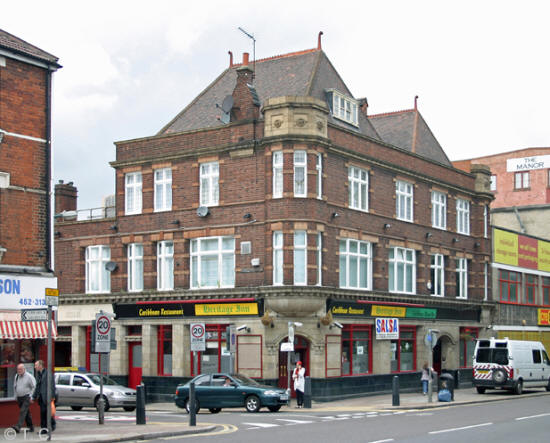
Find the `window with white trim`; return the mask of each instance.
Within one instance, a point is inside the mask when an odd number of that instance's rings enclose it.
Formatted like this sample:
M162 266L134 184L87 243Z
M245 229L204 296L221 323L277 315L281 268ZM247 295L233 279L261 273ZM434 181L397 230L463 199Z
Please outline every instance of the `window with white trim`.
M141 214L142 210L142 176L141 172L134 172L125 174L125 215Z
M307 285L307 232L304 230L294 231L294 250L293 259L294 281L294 285Z
M157 289L161 291L174 290L174 245L173 241L159 241L157 244Z
M447 199L446 195L442 192L436 191L432 191L431 195L432 209L432 227L442 229L446 229L446 205Z
M351 166L348 170L349 192L349 208L356 209L363 211L368 211L368 199L369 181L368 171L357 167Z
M470 234L470 202L463 199L457 198L456 202L457 222L456 220L457 228L457 233L468 235Z
M317 254L317 284L318 286L322 286L322 234L320 231L317 235L316 256Z
M523 172L516 172L515 175L514 188L517 189L528 189L530 186L530 178L528 170Z
M401 220L412 222L413 220L413 184L400 180L396 180L396 217Z
M272 186L273 188L272 192L273 198L281 198L283 194L283 151L274 151L272 154L272 166L273 182Z
M283 285L283 235L282 231L274 231L273 234L273 285Z
M339 242L339 273L340 287L357 289L370 290L372 286L372 248L371 243L352 239L341 239Z
M171 168L154 169L154 212L169 211L172 209L172 172Z
M416 292L416 250L397 247L389 249L389 292L413 294Z
M128 244L127 250L128 266L127 272L128 290L130 292L138 292L143 290L143 245L138 243Z
M456 297L462 299L467 299L468 293L468 260L465 258L456 258Z
M497 176L495 175L491 175L490 180L490 190L492 191L496 191L497 189Z
M441 254L434 254L430 256L430 273L431 291L431 295L443 297L445 284L444 277L444 256Z
M217 206L219 202L219 162L200 163L200 206Z
M111 289L110 286L110 272L104 267L110 260L111 255L109 246L101 245L87 247L85 252L86 270L86 293L109 293Z
M488 238L488 233L489 215L489 209L488 205L484 205L484 238Z
M358 126L358 102L354 99L339 92L335 90L328 91L331 96L332 102L332 115L336 118L342 120L355 126Z
M322 166L322 161L323 157L321 153L317 153L316 164L316 171L317 175L316 186L316 191L317 197L318 199L322 199L322 171L323 173Z
M294 151L294 197L307 197L307 156L306 151Z
M224 288L235 287L235 242L233 237L227 237L210 237L191 239L191 289Z

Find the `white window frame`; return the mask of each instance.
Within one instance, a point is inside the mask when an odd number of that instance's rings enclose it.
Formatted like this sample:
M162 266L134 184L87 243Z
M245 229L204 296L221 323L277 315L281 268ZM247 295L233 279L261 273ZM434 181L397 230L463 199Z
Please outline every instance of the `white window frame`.
M490 191L496 192L497 190L497 176L495 175L491 175L490 180Z
M210 207L219 205L219 162L215 161L216 162L201 163L199 167L200 169L200 206L205 206Z
M168 291L174 289L174 241L159 241L157 244L157 290L162 291Z
M396 217L397 219L409 222L413 222L414 218L414 202L413 198L414 194L414 185L409 182L401 180L396 180Z
M127 246L127 282L128 292L139 292L143 290L144 272L144 265L143 244L139 243L132 243Z
M284 277L283 268L284 264L283 233L282 231L274 231L272 236L273 240L273 286L280 286L284 284Z
M348 169L349 202L349 208L367 212L369 209L369 171L355 166L350 166Z
M433 272L433 278L431 278L431 287L430 292L432 296L440 297L444 297L445 291L445 271L444 267L445 261L444 255L440 254L431 254L430 257L430 277Z
M320 153L317 154L316 162L316 166L317 178L316 183L317 199L322 199L322 180L323 166L322 168L323 155Z
M445 193L438 191L432 191L431 195L432 211L432 227L445 230L446 228L447 197Z
M235 287L235 241L234 237L226 236L218 237L202 237L191 240L190 251L190 262L191 277L190 281L191 289L199 289L230 288ZM217 283L214 285L209 285L202 280L203 263L205 259L212 258L217 257ZM217 240L217 248L203 250L202 245L206 243L210 244L213 240ZM229 260L232 268L225 274L224 269L225 260ZM231 247L226 247L228 243Z
M412 249L397 247L389 249L388 272L389 292L395 293L416 294L416 251ZM398 268L403 265L403 280L399 282L398 273ZM411 277L411 288L407 290L407 278L409 274ZM393 272L393 279L390 277Z
M154 212L169 211L172 209L172 172L171 168L162 168L153 170L154 176Z
M520 172L516 172L514 176L514 188L515 190L524 189L528 189L530 186L530 176L529 171L524 171Z
M351 124L358 127L358 101L335 90L329 90L332 94L332 113L333 117Z
M317 257L317 286L322 286L322 233L318 231L317 236L317 243L316 247Z
M272 163L273 179L272 188L273 186L272 195L273 198L282 198L283 194L283 151L274 151L272 154Z
M488 287L489 269L488 271L489 266L487 262L485 262L484 265L484 301L487 301L489 293Z
M298 197L300 198L307 197L307 151L303 150L299 150L294 152L293 156L294 172L294 197ZM298 177L301 172L303 179L301 184Z
M461 299L468 299L468 260L465 258L456 258L456 276L457 284L459 285L456 291L458 294L456 298Z
M104 267L110 260L111 254L109 246L103 245L95 245L91 246L88 246L85 251L86 273L86 294L105 293L110 293L111 290L110 283L111 276L109 271Z
M125 174L125 215L141 214L142 210L142 176L141 172L133 172Z
M372 243L353 239L339 239L339 268L340 280L339 284L341 288L357 289L362 290L371 290L372 286ZM355 267L356 282L355 286L351 284L351 266ZM362 278L361 270L366 269L366 279ZM361 252L364 247L366 247L366 252ZM366 280L364 285L360 284L364 280Z
M299 286L304 286L308 284L307 259L307 231L303 230L297 230L294 232L293 269L293 275L294 285Z
M489 215L489 207L488 205L484 205L484 238L488 238L488 233Z
M456 222L457 226L457 233L468 235L470 234L470 203L468 200L457 198L456 203L456 208L457 218Z

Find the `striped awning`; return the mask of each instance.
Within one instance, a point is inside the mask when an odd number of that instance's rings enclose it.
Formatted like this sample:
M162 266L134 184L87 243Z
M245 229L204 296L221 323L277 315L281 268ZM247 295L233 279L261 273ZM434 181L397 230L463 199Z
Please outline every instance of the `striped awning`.
M44 321L0 321L0 339L44 339L48 337L48 322ZM57 338L57 331L55 326L55 322L52 322L52 338Z

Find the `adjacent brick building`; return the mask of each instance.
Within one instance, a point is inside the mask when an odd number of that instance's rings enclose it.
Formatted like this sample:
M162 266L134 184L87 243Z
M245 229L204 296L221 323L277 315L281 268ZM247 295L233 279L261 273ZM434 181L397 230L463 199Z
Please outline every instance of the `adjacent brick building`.
M56 57L0 29L0 376L0 425L14 425L17 421L18 409L15 402L13 383L17 364L22 361L32 373L34 360L40 358L46 360L45 338L47 334L46 322L21 322L21 309L45 308L45 288L57 288L57 282L52 270L53 256L51 192L51 85L53 72L60 68Z
M431 353L424 343L429 330L438 330L433 358L437 368L456 371L469 366L474 337L484 334L490 306L490 234L488 230L489 170L479 165L468 173L453 167L417 109L376 116L367 115L367 99L355 99L319 44L318 48L250 62L246 53L241 64L231 65L155 136L116 142L116 160L111 163L116 175L116 215L98 220L79 220L73 212L57 219L56 257L62 301L59 325L71 326L72 364L97 368L97 358L90 350L90 321L100 309L116 313L117 349L111 352L110 373L128 379L130 386L144 378L151 396L171 395L176 383L197 373L230 370L233 355L226 349L226 326L239 326L235 339L234 369L265 382L287 386L287 353L281 349L293 327L295 335L291 362L301 359L312 379L314 397L327 398L389 389L393 373L401 373L403 386L418 387L418 372ZM190 351L190 324L205 323L207 344L203 352Z

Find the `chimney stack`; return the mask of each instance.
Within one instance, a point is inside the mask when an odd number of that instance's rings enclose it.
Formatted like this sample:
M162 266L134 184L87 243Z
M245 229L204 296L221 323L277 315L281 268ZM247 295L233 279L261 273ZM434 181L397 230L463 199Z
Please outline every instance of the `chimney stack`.
M245 52L243 54L243 60L242 65L244 66L248 66L249 64L249 53Z
M65 184L63 180L59 180L59 183L55 185L55 212L56 214L60 213L64 211L76 211L77 207L77 189L72 182Z

